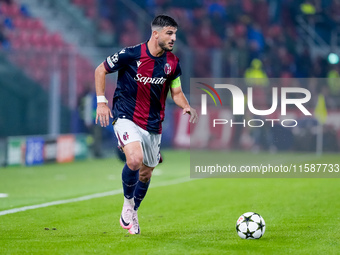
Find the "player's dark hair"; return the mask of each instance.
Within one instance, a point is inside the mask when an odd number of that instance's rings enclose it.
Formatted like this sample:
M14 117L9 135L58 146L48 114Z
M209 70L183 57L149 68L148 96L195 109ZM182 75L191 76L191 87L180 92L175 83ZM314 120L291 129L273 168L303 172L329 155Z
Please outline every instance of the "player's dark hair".
M151 24L152 27L156 26L161 27L166 27L168 26L177 28L178 26L177 22L171 17L167 15L162 14L155 17Z

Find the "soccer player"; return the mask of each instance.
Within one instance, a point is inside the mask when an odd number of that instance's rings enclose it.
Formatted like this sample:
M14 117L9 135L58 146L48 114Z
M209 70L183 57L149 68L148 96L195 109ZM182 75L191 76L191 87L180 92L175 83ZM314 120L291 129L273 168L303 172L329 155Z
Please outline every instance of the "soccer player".
M119 224L125 229L128 229L130 234L140 234L137 211L148 189L153 169L157 166L160 160L160 147L162 128L162 122L164 118L165 103L169 89L170 90L172 98L177 105L183 109L183 114L190 114L189 121L193 123L197 122L198 116L195 109L191 108L181 88L180 76L181 70L178 59L172 52L176 38L177 24L174 19L166 15L158 15L151 23L152 34L148 41L132 47L125 48L109 57L95 69L95 82L97 98L97 106L96 123L99 122L102 127L109 125L109 117L113 118L113 126L119 145L124 151L126 158L126 163L122 171L122 181L124 193L124 202ZM117 87L114 94L112 111L108 108L105 96L105 74L118 71Z

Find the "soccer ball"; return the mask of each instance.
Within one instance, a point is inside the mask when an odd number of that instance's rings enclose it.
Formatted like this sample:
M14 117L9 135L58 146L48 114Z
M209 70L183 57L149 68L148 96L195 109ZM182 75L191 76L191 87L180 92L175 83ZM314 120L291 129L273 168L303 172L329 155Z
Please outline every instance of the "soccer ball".
M236 230L239 236L243 239L258 239L262 237L265 231L265 222L263 218L258 214L253 212L249 212L242 214L238 219L236 225Z

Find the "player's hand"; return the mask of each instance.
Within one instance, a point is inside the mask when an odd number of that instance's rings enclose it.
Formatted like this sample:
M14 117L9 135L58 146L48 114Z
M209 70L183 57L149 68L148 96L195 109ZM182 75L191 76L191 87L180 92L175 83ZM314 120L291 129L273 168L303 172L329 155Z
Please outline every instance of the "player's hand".
M187 107L183 109L183 115L188 113L190 116L189 122L192 123L197 123L198 121L198 115L195 109L191 107Z
M99 119L99 121L101 126L104 127L108 126L110 121L110 117L113 118L113 117L112 113L110 109L107 105L106 103L98 103L97 105L96 118L95 123L97 124Z

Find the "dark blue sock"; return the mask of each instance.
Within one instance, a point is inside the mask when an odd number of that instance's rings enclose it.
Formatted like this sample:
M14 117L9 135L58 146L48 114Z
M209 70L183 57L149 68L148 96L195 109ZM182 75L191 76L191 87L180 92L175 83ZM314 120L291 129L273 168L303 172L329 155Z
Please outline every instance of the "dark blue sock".
M137 185L139 177L139 170L134 171L132 170L125 164L123 168L122 175L122 181L124 193L124 196L128 199L129 199L133 198L136 185Z
M135 207L134 205L134 210L138 210L139 207L147 192L150 183L150 179L147 183L142 183L144 182L138 181L138 182L135 189L134 197Z

